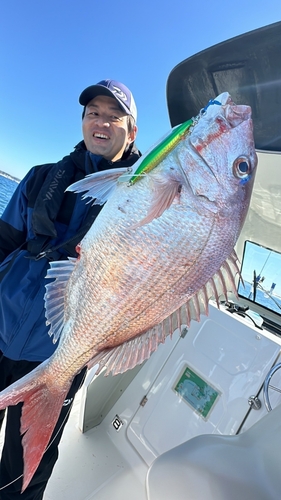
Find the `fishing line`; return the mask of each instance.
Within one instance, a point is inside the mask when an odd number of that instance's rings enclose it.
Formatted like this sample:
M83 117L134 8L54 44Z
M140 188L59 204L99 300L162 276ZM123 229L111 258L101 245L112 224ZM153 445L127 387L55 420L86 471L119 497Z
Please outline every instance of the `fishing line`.
M18 480L23 477L23 474L22 474L15 479L9 483L8 483L2 487L0 487L0 491L4 490L6 488L14 483Z
M77 393L76 393L70 406L59 428L52 440L48 443L48 445L45 450L43 455L44 455L53 443L57 437L63 426L65 422L68 417L71 410L73 406L75 397ZM0 486L0 491L4 490L4 489L13 484L21 478L23 477L23 474L22 474L16 478L9 483L1 487ZM83 385L84 379L83 380L77 392L81 389L82 385Z

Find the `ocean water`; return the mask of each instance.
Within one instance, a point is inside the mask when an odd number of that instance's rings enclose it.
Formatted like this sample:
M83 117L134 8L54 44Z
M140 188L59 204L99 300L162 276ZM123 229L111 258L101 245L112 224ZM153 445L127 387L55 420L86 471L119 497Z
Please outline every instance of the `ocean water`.
M0 171L0 216L1 216L5 208L16 188L18 184L19 180L12 177L5 173Z
M267 308L268 309L281 315L281 299L279 296L272 294L271 298L264 290L257 289L256 294L256 303ZM238 293L242 296L251 300L252 300L252 286L250 282L244 281L244 286L240 284L238 288Z

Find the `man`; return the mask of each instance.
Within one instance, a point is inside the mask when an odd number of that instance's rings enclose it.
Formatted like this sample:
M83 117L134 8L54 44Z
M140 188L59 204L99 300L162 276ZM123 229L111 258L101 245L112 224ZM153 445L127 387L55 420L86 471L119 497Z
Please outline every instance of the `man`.
M136 122L137 112L133 96L129 89L121 83L113 80L105 80L87 88L80 95L79 102L83 106L82 127L84 140L77 145L74 151L57 163L37 166L32 168L17 188L0 221L0 391L29 372L52 354L57 346L50 339L45 321L44 302L46 275L50 260L64 259L77 256L75 248L93 223L102 207L85 204L80 195L64 191L68 186L93 172L117 167L130 166L141 156L134 144L137 132ZM21 495L23 464L20 427L21 404L8 408L5 439L0 468L0 500L41 500L58 455L58 445L69 413L70 405L86 374L84 369L75 379L65 401L60 417L50 443L34 476L26 490ZM0 426L4 417L3 410L0 414Z

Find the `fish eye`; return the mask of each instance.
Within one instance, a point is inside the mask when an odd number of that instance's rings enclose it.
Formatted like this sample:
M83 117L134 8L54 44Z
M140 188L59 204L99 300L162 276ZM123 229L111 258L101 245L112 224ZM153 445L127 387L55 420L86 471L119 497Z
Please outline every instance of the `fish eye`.
M233 166L233 172L235 176L242 179L246 177L250 174L251 170L251 166L249 160L245 157L239 157L234 161Z

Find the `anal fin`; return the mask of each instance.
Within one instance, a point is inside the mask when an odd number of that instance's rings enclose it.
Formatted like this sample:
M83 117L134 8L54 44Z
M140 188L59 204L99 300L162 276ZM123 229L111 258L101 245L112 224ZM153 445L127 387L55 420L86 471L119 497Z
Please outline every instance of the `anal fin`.
M53 339L53 343L56 343L60 336L64 326L64 309L65 291L71 274L72 274L75 264L78 259L70 258L66 261L56 261L50 263L50 267L47 272L46 278L55 280L45 286L46 292L44 296L45 306L46 325L50 325L49 334Z

